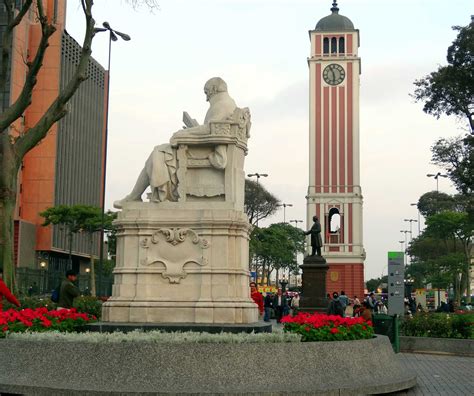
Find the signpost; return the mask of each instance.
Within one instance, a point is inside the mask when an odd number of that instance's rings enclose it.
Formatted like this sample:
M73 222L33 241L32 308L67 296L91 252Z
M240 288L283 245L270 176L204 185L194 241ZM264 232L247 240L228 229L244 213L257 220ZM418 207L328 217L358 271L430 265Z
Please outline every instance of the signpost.
M388 315L397 315L404 316L404 252L388 252Z

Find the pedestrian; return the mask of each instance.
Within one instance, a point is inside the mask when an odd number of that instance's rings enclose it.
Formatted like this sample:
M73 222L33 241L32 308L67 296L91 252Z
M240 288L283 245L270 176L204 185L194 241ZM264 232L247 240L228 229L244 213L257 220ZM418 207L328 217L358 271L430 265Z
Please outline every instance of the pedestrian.
M360 301L356 295L354 295L353 304L353 316L356 316L356 314L361 307L361 305Z
M363 306L360 311L360 317L361 317L366 321L372 321L372 308L369 303L368 301L364 301Z
M264 311L264 303L262 294L258 291L257 287L255 282L251 282L250 285L251 297L255 303L258 307L259 313L259 315L262 315Z
M339 295L337 292L333 292L332 297L328 305L327 312L328 315L335 315L343 317L344 313L343 305L342 304L340 300Z
M377 302L374 292L371 292L368 297L366 301L368 302L369 306L372 311L375 311Z
M292 314L293 316L297 314L299 309L300 303L300 297L298 293L296 293L293 297L292 301L291 302Z
M11 292L3 280L3 268L0 268L0 313L3 309L3 298L4 298L11 303L17 306L18 307L20 307L20 303L17 299Z
M69 309L73 307L73 303L74 299L80 295L80 291L78 287L74 283L77 279L77 273L71 269L66 272L66 278L62 282L60 286L58 306L58 309L64 308Z
M275 312L277 323L280 323L282 318L286 312L288 312L289 308L287 298L282 292L282 288L278 288L277 293L274 297L273 300L272 305Z
M264 321L266 322L270 322L271 314L272 307L273 297L271 293L267 292L264 299Z
M339 297L339 299L343 307L343 317L345 317L346 309L349 304L349 300L347 296L346 296L344 291L341 291L341 293Z

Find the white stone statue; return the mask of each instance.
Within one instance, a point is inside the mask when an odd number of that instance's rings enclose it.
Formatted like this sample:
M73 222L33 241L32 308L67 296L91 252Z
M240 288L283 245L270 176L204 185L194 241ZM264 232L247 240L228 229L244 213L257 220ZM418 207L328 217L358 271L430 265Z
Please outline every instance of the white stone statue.
M249 259L248 245L250 225L244 211L245 179L244 165L252 118L248 108L239 108L227 92L227 85L221 78L215 77L206 82L204 90L210 106L202 126L184 112L183 117L185 128L173 134L169 142L155 147L146 162L131 193L113 205L121 209L115 222L117 229L117 250L114 284L111 297L103 306L102 320L107 322L186 323L242 324L258 322L258 310L250 296L248 263ZM141 196L151 186L150 202L143 203Z
M187 112L184 120L190 127L174 133L169 143L156 146L148 158L130 194L121 200L114 202L114 208L122 208L123 202L142 201L141 197L147 187L151 186L151 195L150 199L152 202L177 201L179 197L178 188L177 167L178 169L175 141L183 137L202 136L210 134L210 123L230 120L237 108L235 101L230 97L227 91L227 85L221 77L214 77L207 81L204 87L205 98L210 104L203 125L197 125L196 120L186 121ZM224 169L227 161L225 145L217 145L208 158L212 166L217 169Z

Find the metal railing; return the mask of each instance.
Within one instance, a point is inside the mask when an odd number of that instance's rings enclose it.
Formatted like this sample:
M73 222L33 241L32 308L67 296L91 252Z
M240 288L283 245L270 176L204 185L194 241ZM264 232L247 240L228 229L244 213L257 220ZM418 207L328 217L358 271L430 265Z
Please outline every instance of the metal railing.
M54 271L47 269L35 269L18 267L16 270L16 280L18 292L20 296L42 296L51 294L52 290L59 286L65 276L64 271ZM110 296L111 294L113 281L113 275L103 275L101 279L101 284L96 278L96 284L97 296ZM89 295L91 288L91 278L89 274L79 274L76 284L84 295Z

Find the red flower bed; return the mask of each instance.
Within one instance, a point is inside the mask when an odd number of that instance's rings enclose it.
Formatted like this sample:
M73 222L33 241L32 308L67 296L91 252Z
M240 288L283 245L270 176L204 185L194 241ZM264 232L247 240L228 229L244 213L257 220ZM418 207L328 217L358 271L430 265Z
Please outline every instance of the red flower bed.
M360 317L355 318L349 317L342 317L333 315L319 314L300 313L295 316L286 316L281 321L284 325L284 330L288 332L300 334L303 342L314 341L338 341L347 340L368 339L373 337L374 332L371 321L366 321Z
M74 308L69 310L67 309L53 310L49 311L45 306L40 308L32 309L27 308L20 311L12 309L0 313L0 337L4 336L6 332L23 332L27 331L34 332L38 332L56 330L66 332L74 331L85 324L96 320L95 316L84 313L78 313Z

